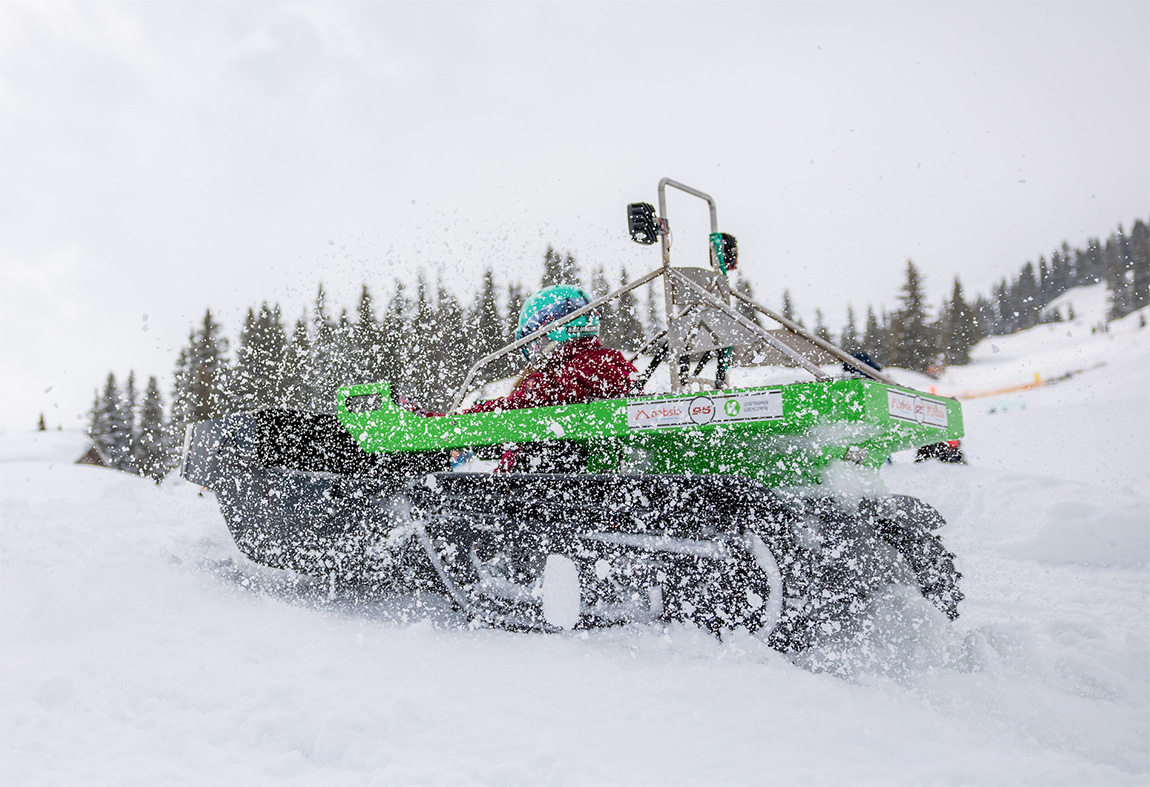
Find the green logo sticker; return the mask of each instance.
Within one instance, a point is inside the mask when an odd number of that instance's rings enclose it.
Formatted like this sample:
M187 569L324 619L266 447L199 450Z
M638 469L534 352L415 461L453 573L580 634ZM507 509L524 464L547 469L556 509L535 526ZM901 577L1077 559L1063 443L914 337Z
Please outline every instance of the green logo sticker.
M734 417L738 415L741 409L739 402L734 399L729 399L724 406L724 411L728 417Z

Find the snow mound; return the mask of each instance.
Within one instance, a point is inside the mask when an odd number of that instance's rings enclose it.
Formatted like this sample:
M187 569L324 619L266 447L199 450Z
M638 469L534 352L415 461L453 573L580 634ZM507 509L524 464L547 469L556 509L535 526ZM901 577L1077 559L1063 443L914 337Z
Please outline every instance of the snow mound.
M0 463L26 462L71 463L77 461L92 444L85 431L79 430L39 431L13 432L0 434Z
M1080 286L1071 289L1054 299L1040 311L1043 318L1048 319L1056 315L1058 319L1067 322L1073 320L1092 325L1105 323L1110 306L1110 291L1105 283L1099 283L1092 285Z

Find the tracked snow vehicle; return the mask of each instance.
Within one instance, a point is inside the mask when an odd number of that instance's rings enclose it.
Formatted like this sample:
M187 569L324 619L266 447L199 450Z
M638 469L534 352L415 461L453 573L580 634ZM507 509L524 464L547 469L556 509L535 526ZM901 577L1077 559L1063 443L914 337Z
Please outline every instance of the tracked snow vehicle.
M831 479L875 472L892 452L959 438L964 433L958 401L910 390L729 286L728 273L738 265L736 239L719 231L712 197L666 178L658 186L659 212L646 202L628 205L629 233L637 243L662 245L661 267L478 362L463 381L448 416L427 418L399 405L385 381L341 388L332 414L263 410L191 425L185 438L184 476L214 491L238 547L255 562L347 583L437 587L475 620L506 627L546 630L657 620L690 620L715 631L744 626L781 649L802 649L817 632L837 628L859 612L876 590L898 582L914 585L945 615L956 619L961 595L952 556L938 538L942 518L926 504L906 496L838 494ZM667 328L639 350L648 363L631 398L491 413L462 414L460 408L479 370L543 334L637 288L662 280ZM665 198L668 186L705 200L710 208L709 267L673 268ZM777 385L732 388L735 363L791 367L812 379ZM453 451L494 459L514 445L530 472L452 472ZM662 364L668 391L643 391Z

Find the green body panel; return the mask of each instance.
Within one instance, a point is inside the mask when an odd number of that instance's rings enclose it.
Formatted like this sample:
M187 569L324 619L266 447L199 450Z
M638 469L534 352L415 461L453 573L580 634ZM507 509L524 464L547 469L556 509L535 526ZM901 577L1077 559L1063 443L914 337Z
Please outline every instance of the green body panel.
M708 392L676 396L664 395L489 413L428 417L412 413L393 402L386 382L343 387L337 394L337 416L366 453L422 452L563 440L581 443L590 449L589 473L715 474L748 476L770 486L817 482L821 470L834 460L845 459L877 469L891 453L963 436L962 409L957 401L862 379L846 379L759 388Z

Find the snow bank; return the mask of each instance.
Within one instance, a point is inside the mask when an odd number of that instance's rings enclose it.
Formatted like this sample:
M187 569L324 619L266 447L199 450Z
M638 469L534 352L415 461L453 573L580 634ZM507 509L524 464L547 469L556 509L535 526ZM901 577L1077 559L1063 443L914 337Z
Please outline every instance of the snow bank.
M86 432L79 430L57 431L33 431L0 433L0 463L25 462L46 463L74 463L87 451L91 444Z

